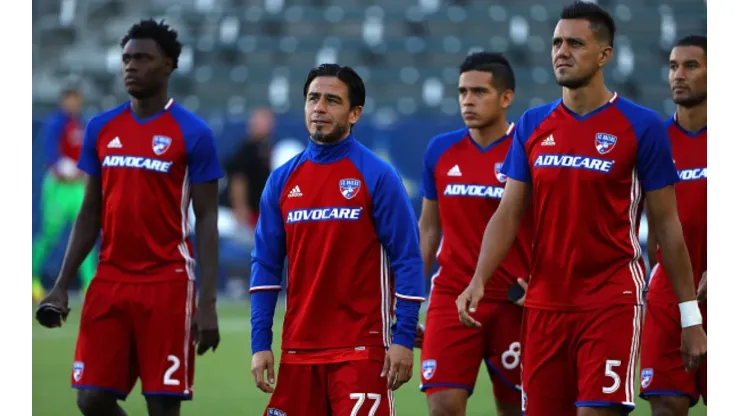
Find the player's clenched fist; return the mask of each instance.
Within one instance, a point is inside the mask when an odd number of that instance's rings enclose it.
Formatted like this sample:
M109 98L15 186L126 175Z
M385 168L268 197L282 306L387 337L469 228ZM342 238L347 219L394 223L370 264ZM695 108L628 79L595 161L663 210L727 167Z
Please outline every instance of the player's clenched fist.
M469 327L481 327L481 324L473 318L470 314L475 312L480 301L484 295L484 284L476 278L474 277L466 289L458 298L456 302L460 321Z
M196 310L195 316L192 324L192 328L197 346L197 354L202 355L207 351L212 348L214 353L220 342L220 331L219 333L216 305L208 305L199 305Z
M696 370L704 359L706 358L707 348L707 337L702 325L696 325L683 328L681 339L681 350L683 357L686 371Z
M255 353L252 357L251 372L257 387L262 391L268 393L273 393L274 389L271 385L275 384L274 359L272 351L267 351L262 351ZM265 372L267 372L267 378L265 381Z
M386 354L383 369L381 373L381 377L387 377L388 385L388 389L395 390L411 379L413 367L413 351L403 346L396 344L392 344Z

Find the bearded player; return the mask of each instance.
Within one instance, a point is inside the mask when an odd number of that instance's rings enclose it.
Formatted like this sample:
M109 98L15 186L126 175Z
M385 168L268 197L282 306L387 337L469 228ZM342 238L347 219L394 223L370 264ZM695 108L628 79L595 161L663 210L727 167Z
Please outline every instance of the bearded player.
M514 125L507 122L507 111L514 97L515 79L509 62L501 54L482 52L469 55L461 65L458 86L460 109L467 127L437 136L429 143L424 159L422 212L419 224L423 259L427 273L437 252L440 268L434 276L422 347L421 390L427 394L430 415L465 415L467 399L473 392L481 362L485 362L494 390L499 416L520 415L520 372L519 361L522 308L508 300L508 290L513 285L518 286L517 279L527 277L531 251L531 219L523 221L515 245L500 268L487 284L485 296L475 317L483 326L470 328L460 324L454 302L458 295L468 284L474 272L486 224L500 203L507 178L500 170L512 140Z
M681 180L676 186L678 212L691 261L694 281L703 318L704 329L707 329L706 286L707 254L707 37L692 35L679 40L671 52L669 64L669 79L673 100L677 106L675 114L666 121L675 163ZM687 416L690 408L698 402L700 395L707 403L707 365L704 361L698 370L686 371L683 364L681 344L682 311L679 306L664 267L663 252L658 246L652 225L649 229L648 249L653 261L653 273L648 290L643 342L641 354L641 397L650 401L653 416Z
M604 69L612 58L615 27L612 17L598 5L588 2L577 2L563 8L552 38L552 63L556 79L563 91L562 99L528 110L519 120L503 170L508 177L503 200L487 226L477 269L470 285L458 299L459 318L469 326L478 323L470 314L476 311L490 276L498 269L516 238L518 227L528 205L533 204L535 218L532 263L522 326L522 408L528 416L614 416L634 410L634 382L640 348L645 270L637 232L644 199L649 204L658 241L664 256L665 269L682 310L682 347L687 368L696 369L706 354L706 337L697 303L689 255L683 240L673 186L678 180L665 127L656 113L618 96L605 86Z

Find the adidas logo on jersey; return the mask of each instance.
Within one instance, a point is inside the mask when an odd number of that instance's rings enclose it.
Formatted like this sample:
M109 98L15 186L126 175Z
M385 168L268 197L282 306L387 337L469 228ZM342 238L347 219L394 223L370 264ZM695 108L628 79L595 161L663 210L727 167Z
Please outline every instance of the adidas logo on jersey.
M556 144L554 138L555 137L551 134L545 139L541 142L541 145L544 146L555 146Z
M128 156L115 156L109 155L104 158L102 165L104 167L115 167L138 168L163 173L167 173L170 169L173 163L144 157Z
M362 208L328 207L330 208L298 209L287 212L286 224L292 224L300 222L313 221L344 220L354 221L359 220L362 212Z
M609 173L613 167L614 161L613 161L581 156L565 155L543 154L538 156L534 163L533 167L560 167L577 168L601 172L605 173Z
M119 137L117 135L115 138L110 141L107 145L107 148L121 148L123 147Z
M681 181L687 181L696 180L707 179L707 167L703 168L698 168L690 169L678 170L678 175Z
M458 165L454 165L448 172L447 175L449 176L453 176L457 177L462 176L461 170L460 169Z
M299 186L296 185L295 187L291 189L287 196L289 198L301 197L302 195Z
M499 187L480 185L454 184L447 184L444 191L444 196L464 196L479 197L499 199L503 197L504 187Z

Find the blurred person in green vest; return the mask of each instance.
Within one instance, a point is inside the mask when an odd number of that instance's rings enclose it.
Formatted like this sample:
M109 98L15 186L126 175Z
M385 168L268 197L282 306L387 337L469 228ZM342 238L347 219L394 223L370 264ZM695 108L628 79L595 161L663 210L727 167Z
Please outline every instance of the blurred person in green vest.
M41 197L42 223L41 233L34 239L32 263L33 285L33 301L38 302L46 295L41 280L41 274L50 251L59 241L60 236L66 227L74 222L82 204L84 192L84 178L81 171L76 166L82 144L83 132L83 123L80 117L83 100L82 94L76 86L70 86L62 91L59 109L52 113L47 120L43 129L44 153L46 172L43 180ZM97 253L93 250L80 267L81 289L85 292L95 274Z

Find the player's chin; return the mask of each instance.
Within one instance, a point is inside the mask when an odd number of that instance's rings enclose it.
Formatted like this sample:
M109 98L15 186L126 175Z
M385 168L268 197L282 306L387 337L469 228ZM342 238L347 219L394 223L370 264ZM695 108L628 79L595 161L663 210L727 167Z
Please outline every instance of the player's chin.
M139 99L147 98L149 95L146 89L141 87L137 85L128 85L127 87L126 85L126 90L129 95L134 98Z

